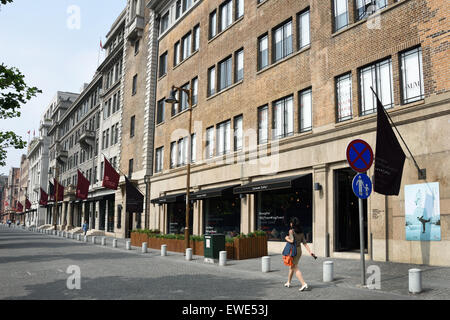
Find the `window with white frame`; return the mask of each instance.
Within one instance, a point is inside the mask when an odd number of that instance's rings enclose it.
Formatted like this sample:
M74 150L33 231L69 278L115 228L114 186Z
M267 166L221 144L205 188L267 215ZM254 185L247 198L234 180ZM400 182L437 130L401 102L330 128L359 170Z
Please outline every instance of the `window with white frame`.
M191 36L191 31L182 38L182 56L181 60L185 60L187 58L191 55L191 44L192 40Z
M405 104L420 100L424 98L423 66L422 65L422 51L420 47L407 51L400 54L401 65L402 83L402 103Z
M218 67L219 69L219 84L218 91L220 91L226 88L232 84L232 58L231 56L219 63Z
M268 36L267 34L262 36L258 39L258 70L260 70L264 68L268 65L269 61L268 56Z
M155 173L157 173L162 172L163 168L164 154L164 147L161 147L156 149L155 169Z
M232 121L228 120L226 121L221 123L217 125L216 130L216 136L217 142L216 149L216 153L219 157L219 155L228 154L230 151L231 138L230 134L231 126L231 122Z
M170 168L175 168L177 164L177 142L172 142L170 146Z
M198 25L194 27L193 34L193 51L195 51L199 50L200 42L200 26Z
M215 9L214 11L210 13L209 22L209 37L210 39L216 36L217 32L217 14Z
M231 0L226 0L220 7L220 17L219 32L220 32L226 29L232 23L233 19L233 1Z
M334 31L337 31L347 26L349 22L348 5L348 0L334 0Z
M268 140L268 107L267 105L258 108L258 144L262 144L267 142Z
M206 129L206 137L205 154L206 158L212 158L214 154L214 127L211 127Z
M393 105L393 92L392 69L392 62L390 58L385 60L360 69L360 80L361 102L361 107L360 111L362 116L376 112L376 98L371 89L372 88L376 93L385 108L391 108Z
M195 105L198 103L198 77L195 77L192 81L192 104Z
M242 49L238 51L237 51L235 55L236 62L235 63L236 72L235 73L235 82L237 82L243 79L244 75L244 50Z
M293 134L294 130L293 128L294 124L293 109L293 96L288 96L290 97L283 98L273 103L273 138L274 140L288 136Z
M312 128L312 91L311 89L307 89L302 91L299 93L299 128L300 132L310 131Z
M233 126L234 132L234 151L237 151L242 150L243 144L243 117L244 116L240 115L234 118L234 122Z
M298 34L299 38L298 41L299 45L299 49L301 49L309 45L310 45L310 13L309 8L308 10L301 12L298 16L298 29L299 27Z
M216 91L215 90L215 83L216 79L215 72L215 68L213 65L208 71L208 96L214 95Z
M273 31L273 42L274 46L273 63L284 58L289 55L293 52L292 39L292 21L289 21L278 27Z
M352 118L352 80L351 73L346 74L336 78L336 91L337 113L337 121L339 122L347 120Z

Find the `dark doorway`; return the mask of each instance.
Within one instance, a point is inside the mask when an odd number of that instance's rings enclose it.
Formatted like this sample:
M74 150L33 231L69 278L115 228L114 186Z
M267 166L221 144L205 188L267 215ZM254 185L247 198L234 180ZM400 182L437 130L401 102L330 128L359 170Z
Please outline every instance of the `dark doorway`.
M337 252L341 251L360 251L360 245L359 216L358 199L352 189L352 181L356 173L351 169L334 170L335 190L335 240L334 242L335 246L334 250ZM367 252L367 200L363 200L363 217L364 223L365 249Z
M105 223L106 205L106 200L100 200L99 203L99 230L105 231Z
M112 199L106 201L108 201L108 219L107 232L114 232L114 200L110 200Z

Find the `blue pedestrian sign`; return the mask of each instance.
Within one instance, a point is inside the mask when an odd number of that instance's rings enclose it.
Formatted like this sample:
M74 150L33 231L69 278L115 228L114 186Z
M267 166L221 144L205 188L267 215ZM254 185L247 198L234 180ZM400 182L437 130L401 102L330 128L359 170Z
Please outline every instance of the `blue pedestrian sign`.
M372 183L369 177L365 174L360 173L362 174L357 174L354 178L352 183L352 187L353 191L358 198L363 199L367 199L370 195L372 191Z

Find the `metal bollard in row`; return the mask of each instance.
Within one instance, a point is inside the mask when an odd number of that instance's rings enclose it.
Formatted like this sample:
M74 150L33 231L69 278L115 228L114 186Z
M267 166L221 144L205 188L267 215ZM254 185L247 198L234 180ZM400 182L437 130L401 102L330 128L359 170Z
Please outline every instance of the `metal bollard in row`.
M266 256L262 257L262 272L265 273L270 272L270 256Z
M187 248L186 251L185 260L190 261L192 260L192 248Z
M143 242L142 245L141 252L143 253L147 253L148 246L147 242Z
M421 293L422 291L422 270L420 269L415 269L415 268L409 270L409 292L414 294Z
M332 261L325 261L323 264L323 282L332 282L334 279L334 262Z
M130 241L126 241L126 250L131 250L131 242Z
M227 251L220 251L219 254L219 266L226 266L227 262Z
M167 245L161 245L161 256L167 256Z

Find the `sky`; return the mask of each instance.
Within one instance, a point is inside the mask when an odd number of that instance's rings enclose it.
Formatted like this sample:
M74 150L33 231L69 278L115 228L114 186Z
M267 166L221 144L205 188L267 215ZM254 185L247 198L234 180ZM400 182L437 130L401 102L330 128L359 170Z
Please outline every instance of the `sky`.
M38 137L39 122L44 111L58 90L79 93L83 83L89 83L93 76L98 65L104 58L104 52L100 51L100 40L105 43L107 33L115 20L126 6L126 0L14 0L12 4L0 5L0 62L9 67L17 67L25 77L25 82L30 86L35 86L43 91L21 108L21 117L12 119L0 120L0 131L12 131L21 136L27 142L33 138L33 130ZM9 148L5 167L0 167L0 174L8 174L11 167L20 167L20 156L27 153L26 148L22 150L17 150ZM29 137L27 133L29 129L31 132Z

